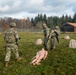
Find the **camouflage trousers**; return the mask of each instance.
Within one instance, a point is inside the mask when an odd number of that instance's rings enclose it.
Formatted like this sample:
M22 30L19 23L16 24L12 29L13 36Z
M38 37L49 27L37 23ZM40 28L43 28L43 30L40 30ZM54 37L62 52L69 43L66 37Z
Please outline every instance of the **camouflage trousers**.
M50 48L54 50L56 47L56 42L57 42L55 37L52 37L50 40Z
M44 49L47 50L48 50L47 44L48 42L48 38L44 37L44 42L43 46L44 44Z
M7 44L6 47L6 52L5 61L9 61L11 56L11 52L12 50L15 55L15 58L18 59L19 58L18 47L16 44Z

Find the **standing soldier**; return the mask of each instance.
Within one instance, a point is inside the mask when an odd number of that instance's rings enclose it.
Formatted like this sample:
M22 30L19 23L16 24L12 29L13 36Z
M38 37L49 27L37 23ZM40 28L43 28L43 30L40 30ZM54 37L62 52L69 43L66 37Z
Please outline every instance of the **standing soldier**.
M52 30L50 36L50 46L53 52L55 50L56 46L56 42L60 43L59 42L59 38L58 38L60 31L59 27L57 26L56 25L55 29Z
M44 41L44 45L43 43L45 50L48 50L47 44L49 39L50 31L48 27L47 27L45 23L43 23L43 29Z
M5 67L8 67L9 66L9 62L11 54L11 50L14 52L16 60L17 60L17 62L21 60L21 57L19 57L18 48L17 42L20 38L17 33L17 32L14 28L16 27L16 23L12 22L11 24L10 22L10 28L5 31L4 35L4 39L6 43L6 50L5 63Z

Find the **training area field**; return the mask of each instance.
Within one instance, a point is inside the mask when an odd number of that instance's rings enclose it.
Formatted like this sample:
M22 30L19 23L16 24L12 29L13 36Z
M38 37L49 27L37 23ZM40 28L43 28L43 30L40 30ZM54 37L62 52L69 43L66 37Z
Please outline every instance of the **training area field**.
M4 67L4 60L6 52L4 47L5 45L5 43L3 37L3 32L0 36L0 75L76 75L76 49L72 49L68 47L69 43L70 40L66 40L62 39L64 35L69 35L71 39L76 39L76 34L67 34L69 33L65 34L60 34L59 39L60 39L60 43L58 44L57 42L57 46L55 51L53 52L50 50L48 50L48 55L46 59L41 61L41 65L37 65L39 66L35 65L36 66L31 65L30 66L30 62L33 60L31 60L35 55L37 51L42 50L40 49L44 46L40 45L35 45L35 41L40 38L43 40L43 34L41 33L29 33L21 32L23 33L19 33L19 34L21 38L19 41L19 53L22 58L23 59L19 62L17 63L15 60L14 55L12 52L10 63L9 61L10 66L7 68Z

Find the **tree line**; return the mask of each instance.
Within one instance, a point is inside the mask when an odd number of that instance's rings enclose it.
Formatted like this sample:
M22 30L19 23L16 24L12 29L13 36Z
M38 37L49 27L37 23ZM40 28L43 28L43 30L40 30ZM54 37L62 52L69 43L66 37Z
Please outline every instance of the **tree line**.
M64 15L60 16L62 17L54 16L47 17L46 14L39 14L36 16L34 17L36 18L31 18L30 20L29 16L27 19L17 19L9 17L0 18L0 28L2 28L7 29L9 26L10 22L13 22L11 21L16 22L18 30L19 29L35 29L33 28L38 29L42 29L42 24L45 22L48 27L52 29L53 28L56 26L62 27L61 26L61 25L67 22L70 22L75 23L76 21L76 13L73 15L73 17L66 15L68 14Z
M33 28L33 24L31 22L29 18L25 19L17 19L9 17L3 17L5 18L0 18L0 28L4 28L5 29L9 28L9 26L11 22L15 22L16 24L16 28L19 29L28 29Z
M38 14L36 17L31 19L31 21L33 25L34 26L38 28L41 28L41 24L45 22L48 27L52 29L53 28L56 26L62 27L61 26L61 25L67 22L70 22L75 23L76 21L76 13L72 16L74 17L68 16L66 13L65 17L63 14L61 17L53 16L47 17L46 14L42 15L43 14Z

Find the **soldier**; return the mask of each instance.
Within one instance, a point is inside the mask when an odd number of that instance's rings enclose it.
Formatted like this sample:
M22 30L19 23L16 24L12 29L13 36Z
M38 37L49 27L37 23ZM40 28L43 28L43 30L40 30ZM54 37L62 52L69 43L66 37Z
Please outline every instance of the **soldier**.
M43 23L43 32L44 38L44 42L43 46L44 44L44 49L47 50L48 50L47 44L49 39L50 34L50 30L49 29L46 25L47 24Z
M55 29L52 30L50 36L50 46L53 52L55 50L56 46L56 42L57 40L59 44L59 38L58 38L60 31L59 27L57 26L56 25Z
M21 57L19 55L18 51L18 47L17 42L20 38L17 33L17 32L14 28L16 27L16 23L12 22L10 24L10 28L5 31L4 35L4 39L6 43L6 50L5 63L5 67L8 67L9 66L9 62L11 54L11 51L13 51L15 55L16 60L18 63L21 59Z

